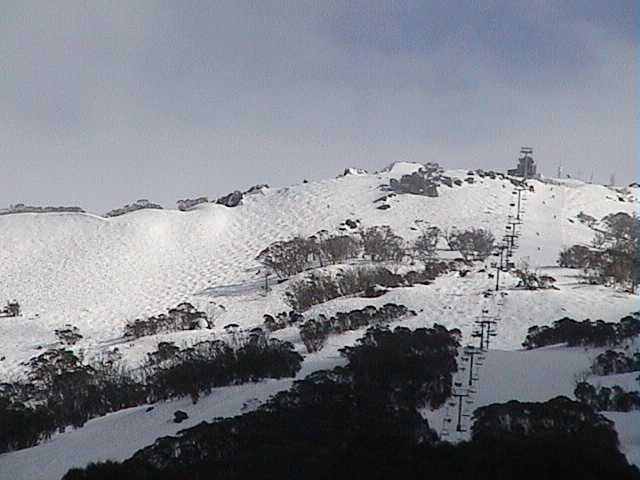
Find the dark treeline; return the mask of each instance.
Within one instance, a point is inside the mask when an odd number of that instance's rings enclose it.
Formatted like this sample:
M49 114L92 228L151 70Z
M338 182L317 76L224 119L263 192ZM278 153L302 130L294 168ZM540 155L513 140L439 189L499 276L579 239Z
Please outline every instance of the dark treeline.
M633 410L640 410L640 392L636 391L627 391L619 386L615 385L610 388L602 386L597 388L588 382L580 382L576 387L574 394L579 401L599 411L610 411L627 412Z
M415 315L415 311L411 311L405 306L388 303L379 308L372 306L368 306L361 309L348 312L340 312L328 319L323 314L319 315L317 319L310 319L299 325L299 330L301 338L309 353L321 350L325 344L328 337L332 333L337 334L369 326L373 326L391 322L409 314Z
M592 372L597 375L607 375L640 371L640 353L635 353L630 357L623 352L608 350L600 354L594 359L592 366Z
M119 474L129 478L209 478L242 478L259 463L260 478L270 477L274 469L285 468L284 478L292 478L293 471L285 469L299 462L301 479L314 471L313 465L326 472L326 467L346 458L351 449L367 451L367 447L374 447L379 451L389 445L401 449L435 441L436 436L417 409L426 405L437 407L442 405L451 392L452 376L456 370L457 336L450 334L443 326L430 329L411 330L399 327L392 331L381 328L371 328L354 346L340 351L349 361L348 366L314 373L295 383L289 391L279 393L255 411L240 416L202 424L183 432L180 437L165 437L136 455L134 459L121 465ZM101 478L114 466L105 465L86 477L80 473L69 474L68 478Z
M528 349L538 348L545 346L565 343L569 346L586 346L599 347L620 345L626 340L640 335L640 316L635 312L633 315L625 316L618 322L605 322L601 320L594 321L586 320L579 322L567 317L556 321L550 326L533 326L529 328L523 346Z
M315 373L295 383L290 391L280 393L253 412L200 425L183 431L178 437L163 437L122 463L107 462L69 471L63 480L103 480L116 478L144 480L211 479L233 480L251 478L353 479L426 478L454 480L473 479L565 480L569 478L637 480L640 475L618 450L618 439L611 422L584 405L561 397L542 404L511 402L477 410L472 441L453 445L438 442L437 436L417 410L421 406L439 406L451 393L451 377L456 368L455 356L458 344L455 336L442 327L412 331L405 329L370 329L358 344L341 352L350 360L346 367Z
M157 351L149 355L148 366L151 372L147 380L150 400L154 401L183 396L190 396L195 403L201 394L210 392L212 388L256 381L266 378L279 378L295 376L301 365L302 356L295 351L291 343L267 338L260 328L252 330L241 342L237 348L233 348L223 341L219 340L202 341L186 349L180 349L171 343L161 343Z
M233 348L221 340L202 341L183 350L169 342L159 343L157 351L152 352L140 370L143 374L137 375L120 367L115 359L107 359L92 365L85 364L68 349L49 350L29 362L29 382L0 385L0 452L32 446L69 426L80 427L89 419L126 408L175 397L190 396L195 403L201 394L210 392L212 388L260 380L266 378L278 378L294 376L300 368L302 359L290 343L267 338L260 329L255 329Z

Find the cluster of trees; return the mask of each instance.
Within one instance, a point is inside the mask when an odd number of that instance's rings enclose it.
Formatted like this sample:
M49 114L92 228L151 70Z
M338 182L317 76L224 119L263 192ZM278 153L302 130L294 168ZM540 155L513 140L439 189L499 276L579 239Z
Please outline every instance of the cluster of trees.
M454 228L445 233L445 239L451 249L459 251L466 262L477 261L483 261L491 255L494 249L495 239L494 235L488 230L480 228L471 228L464 230L459 230Z
M294 376L300 368L302 359L291 343L267 338L261 329L254 329L233 347L220 340L204 341L183 349L169 342L160 343L157 350L150 354L138 373L123 369L118 353L111 354L91 364L86 364L71 351L66 349L50 349L26 363L29 370L28 381L0 384L0 453L11 450L32 446L69 426L80 427L89 419L126 408L175 397L190 396L195 403L202 393L210 392L212 388L264 379Z
M456 369L457 339L441 327L431 329L371 329L354 347L341 351L348 361L347 366L314 373L295 383L291 389L276 395L255 411L187 429L178 437L165 437L121 465L109 464L69 473L66 479L103 478L116 472L138 478L204 478L204 473L215 478L249 478L250 473L265 478L329 478L334 470L358 472L364 455L378 455L386 450L409 449L424 443L432 444L437 437L417 410L423 405L442 405L443 397L450 393L452 376Z
M279 378L295 376L301 366L302 356L295 351L291 343L267 337L262 329L254 328L233 347L221 340L208 340L197 343L187 348L181 349L170 342L160 343L157 351L150 354L145 368L150 372L147 379L150 400L155 401L175 397L190 396L195 404L202 393L206 394L216 387L252 382L266 378Z
M167 314L162 314L144 319L136 319L125 326L124 336L128 338L139 338L145 336L154 335L159 333L184 330L191 330L212 327L205 313L197 310L193 305L187 302L183 302L174 308L169 309Z
M296 237L290 240L274 242L258 254L256 259L280 278L286 278L314 267L341 263L360 256L362 249L362 242L358 237L347 235L327 235L322 231L318 235L306 238Z
M272 332L283 329L290 326L296 325L304 319L303 315L293 310L286 312L281 312L275 315L275 317L269 314L265 314L263 317L264 320L263 325L267 331Z
M617 436L613 428L613 422L581 403L573 401L566 397L560 396L543 403L531 402L521 402L514 400L501 404L494 404L478 408L474 413L474 420L472 428L472 435L475 440L493 440L497 439L515 442L529 436L543 437L561 435L568 437L577 437L593 435L595 440L604 444L617 445Z
M314 272L303 278L291 282L285 294L285 302L296 311L304 311L315 305L337 298L350 295L361 295L369 297L380 296L371 290L375 287L390 288L420 284L428 284L438 276L449 271L451 266L448 262L435 262L423 271L410 271L402 275L392 272L384 266L364 266L344 269L335 275L330 272Z
M540 275L536 272L531 270L529 263L525 260L522 260L519 264L517 269L512 272L518 279L517 287L529 290L547 289L552 288L556 280L552 277L548 275Z
M640 335L640 316L636 314L623 317L619 322L605 322L601 320L594 321L586 320L579 322L567 317L557 320L550 326L544 326L540 327L536 325L529 328L523 346L528 349L538 348L544 346L565 343L569 346L588 346L599 347L620 345L626 340Z
M602 386L598 388L587 382L578 383L574 392L576 399L585 404L598 411L611 411L626 412L634 410L640 410L640 393L637 391L627 391L616 385L610 388Z
M618 439L611 422L585 405L562 398L539 404L512 402L477 409L472 441L455 444L437 442L437 436L418 412L419 405L440 405L443 397L449 396L457 349L455 336L440 328L424 330L373 330L349 351L342 351L348 360L347 366L314 373L295 383L290 391L279 393L255 411L234 417L201 424L183 431L180 436L161 438L123 463L108 462L70 471L63 480L103 480L115 478L152 478L158 480L190 478L214 478L228 480L259 478L351 479L356 478L439 478L488 480L503 479L599 480L604 478L638 480L640 474L618 450Z
M629 288L630 292L635 292L640 279L640 217L636 214L630 215L623 212L605 216L601 221L603 229L597 231L592 246L574 245L561 251L558 261L559 265L565 267L583 269L589 280L594 283L609 284L618 284Z
M385 267L377 266L365 267L348 268L335 275L330 272L315 272L290 284L285 295L285 300L295 311L304 311L314 305L320 304L332 299L363 292L369 287L376 285L388 287L396 287L404 284L402 276L393 273Z
M79 329L75 326L68 324L62 329L58 329L54 330L54 333L60 343L68 346L72 346L79 342L83 337L79 332Z
M347 312L339 312L334 316L328 319L321 313L317 319L310 319L299 325L299 332L302 340L309 353L315 352L321 350L324 346L329 335L333 333L337 334L352 330L356 330L360 328L392 322L408 314L415 314L415 312L409 310L406 306L388 303L379 308L372 306L368 306L362 309L354 310Z
M144 209L164 209L161 205L153 203L146 199L140 199L130 204L128 204L123 207L114 209L108 212L103 216L108 217L114 217L124 215L124 214Z
M634 353L633 356L627 356L626 353L612 350L608 350L600 354L593 361L591 369L594 374L599 375L607 375L640 371L640 353Z
M321 231L317 235L306 238L298 237L289 240L274 242L258 254L257 259L266 269L273 272L280 278L284 279L313 268L342 263L361 257L373 263L400 263L406 258L420 261L428 271L437 261L437 249L442 233L437 227L425 228L414 242L409 244L388 226L373 226L360 231L358 236L352 235L328 235L326 231ZM444 236L450 248L460 252L465 261L484 260L490 255L494 247L495 239L490 231L478 227L464 230L453 229Z
M83 425L88 419L121 409L145 403L146 397L145 387L109 360L91 365L83 363L72 351L62 348L48 350L28 362L29 373L27 382L7 384L3 384L0 389L0 452L32 446L69 426L79 427Z

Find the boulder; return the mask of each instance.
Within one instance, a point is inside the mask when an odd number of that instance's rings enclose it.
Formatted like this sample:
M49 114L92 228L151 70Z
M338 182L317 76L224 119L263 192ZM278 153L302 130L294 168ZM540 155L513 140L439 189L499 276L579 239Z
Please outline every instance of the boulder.
M179 410L174 412L174 416L173 421L175 423L181 423L185 420L189 418L187 413L181 410Z
M223 205L231 208L238 206L242 201L243 197L243 193L237 190L225 196L219 198L215 203Z

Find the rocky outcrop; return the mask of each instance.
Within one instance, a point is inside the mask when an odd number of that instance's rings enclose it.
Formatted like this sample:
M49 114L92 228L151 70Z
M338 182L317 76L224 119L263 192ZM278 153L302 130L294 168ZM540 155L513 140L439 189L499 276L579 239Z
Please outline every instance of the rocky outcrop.
M31 206L19 203L19 204L12 205L6 209L0 209L0 215L16 214L21 213L58 213L62 212L73 213L82 213L86 212L80 207L68 206L47 206L43 207L39 206Z
M161 205L153 203L146 199L141 199L131 204L125 205L124 207L112 210L108 212L103 216L107 217L114 217L122 215L139 210L146 209L164 209Z
M241 204L245 196L254 194L262 192L265 189L270 187L266 184L260 184L253 186L244 192L237 190L225 196L221 197L217 199L216 203L228 207L232 208L237 206Z
M216 203L228 207L232 208L238 206L242 201L244 196L245 195L241 192L237 190L227 195L217 199Z
M185 199L177 201L177 206L178 210L183 211L187 211L200 204L207 203L209 198L205 197L200 197L195 199Z

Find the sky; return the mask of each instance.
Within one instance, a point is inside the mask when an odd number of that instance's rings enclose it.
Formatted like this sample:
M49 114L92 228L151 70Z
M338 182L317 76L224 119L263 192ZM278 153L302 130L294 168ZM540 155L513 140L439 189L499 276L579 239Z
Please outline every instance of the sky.
M521 146L532 146L541 173L555 177L559 165L575 177L607 183L612 172L620 185L639 179L638 78L639 8L635 0L335 1L201 1L3 0L0 22L0 204L77 205L99 214L143 197L171 208L178 199L204 195L214 198L259 183L281 186L335 176L349 166L377 170L395 161L438 162L446 168L479 168L505 170L514 166Z

